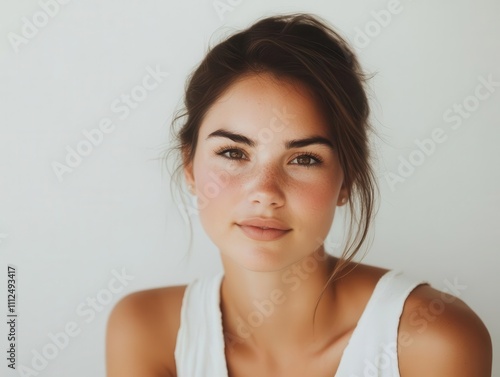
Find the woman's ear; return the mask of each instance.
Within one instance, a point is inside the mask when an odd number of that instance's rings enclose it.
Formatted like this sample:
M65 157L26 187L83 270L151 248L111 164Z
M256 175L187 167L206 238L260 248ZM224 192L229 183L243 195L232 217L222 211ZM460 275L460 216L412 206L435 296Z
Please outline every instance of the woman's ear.
M188 156L189 152L183 149L182 154L183 171L187 186L190 187L190 185L194 186L195 182L194 183L193 162Z
M350 194L350 191L344 181L341 187L338 198L337 205L337 206L341 206L346 204L348 202Z
M194 180L193 168L192 163L189 164L184 166L183 170L187 185L190 186L190 185L194 185L195 181Z

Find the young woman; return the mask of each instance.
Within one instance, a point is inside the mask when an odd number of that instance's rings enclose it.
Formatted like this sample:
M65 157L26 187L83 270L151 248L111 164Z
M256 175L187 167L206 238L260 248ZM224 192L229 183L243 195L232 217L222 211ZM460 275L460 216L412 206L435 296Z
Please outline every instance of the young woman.
M489 333L477 315L463 301L405 273L352 262L365 239L374 213L375 183L369 156L369 108L364 89L365 78L353 53L344 40L321 19L304 13L265 18L213 47L190 78L185 97L186 111L175 120L185 118L177 138L181 160L178 171L183 173L191 193L196 196L201 224L220 252L224 272L209 278L198 279L188 285L135 292L121 300L110 315L107 331L107 377L214 376L417 377L491 377L492 349ZM324 244L337 210L342 211L348 206L351 219L347 247L339 258L327 254Z

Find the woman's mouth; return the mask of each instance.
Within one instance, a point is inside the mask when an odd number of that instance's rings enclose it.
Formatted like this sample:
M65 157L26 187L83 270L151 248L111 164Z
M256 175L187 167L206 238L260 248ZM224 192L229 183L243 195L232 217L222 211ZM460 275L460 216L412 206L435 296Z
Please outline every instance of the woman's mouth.
M260 241L270 241L278 239L282 237L291 231L291 229L289 230L273 229L275 228L253 226L247 225L238 225L243 232L246 236L252 239Z

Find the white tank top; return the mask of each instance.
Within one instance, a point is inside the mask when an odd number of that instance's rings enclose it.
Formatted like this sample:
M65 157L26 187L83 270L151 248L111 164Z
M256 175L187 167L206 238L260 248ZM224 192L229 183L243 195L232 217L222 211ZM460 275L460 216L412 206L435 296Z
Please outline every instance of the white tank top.
M397 348L397 341L399 321L406 298L417 285L429 283L409 275L399 270L390 270L379 279L342 355L338 370L331 377L400 377L398 365ZM180 322L174 353L178 377L228 377L225 355L225 346L220 305L220 288L224 272L207 278L196 279L186 287L182 303Z

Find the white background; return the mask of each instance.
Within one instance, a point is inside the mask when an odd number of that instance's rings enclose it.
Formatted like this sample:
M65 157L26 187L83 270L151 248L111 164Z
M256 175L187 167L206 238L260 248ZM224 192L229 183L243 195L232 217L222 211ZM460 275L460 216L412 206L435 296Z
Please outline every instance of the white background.
M500 83L500 3L493 0L467 1L401 1L389 20L379 21L389 2L384 0L356 1L242 1L220 16L211 1L77 1L62 5L44 20L41 3L32 0L19 2L1 0L0 11L0 117L0 269L1 355L7 350L7 264L17 267L17 366L33 367L33 352L58 351L37 376L103 376L105 372L105 331L108 314L118 300L133 291L188 282L198 276L213 274L221 269L218 252L202 230L195 215L190 217L195 227L192 257L187 261L188 228L170 194L168 172L157 159L168 145L169 127L173 112L182 104L184 82L208 48L230 32L251 25L257 18L281 12L310 12L324 17L353 43L365 70L377 73L370 85L373 124L382 138L374 139L377 172L382 197L371 249L363 262L393 269L398 267L431 282L437 290L456 280L463 287L459 296L482 318L491 333L496 353L500 346L499 267L500 151L500 86L479 92L488 99L473 99L481 77ZM85 138L81 131L97 128L103 118L110 118L116 128L60 181L53 170L52 163L65 161L68 146L74 149ZM130 92L147 74L147 67L170 73L124 120L110 105L122 95ZM397 173L399 164L418 148L415 141L428 138L441 127L446 137L405 180L391 188L385 178L389 172ZM78 332L63 349L54 348L50 335L60 333L72 322ZM10 42L14 33L22 38L23 24L36 18L38 33L16 47ZM470 109L456 121L457 129L443 117L457 103ZM134 277L123 285L115 283L115 293L106 295L114 271ZM87 300L97 297L106 303L91 311ZM7 361L3 355L0 362L1 376L5 375ZM360 32L368 33L368 40L361 41ZM494 364L494 375L500 375L500 367Z

